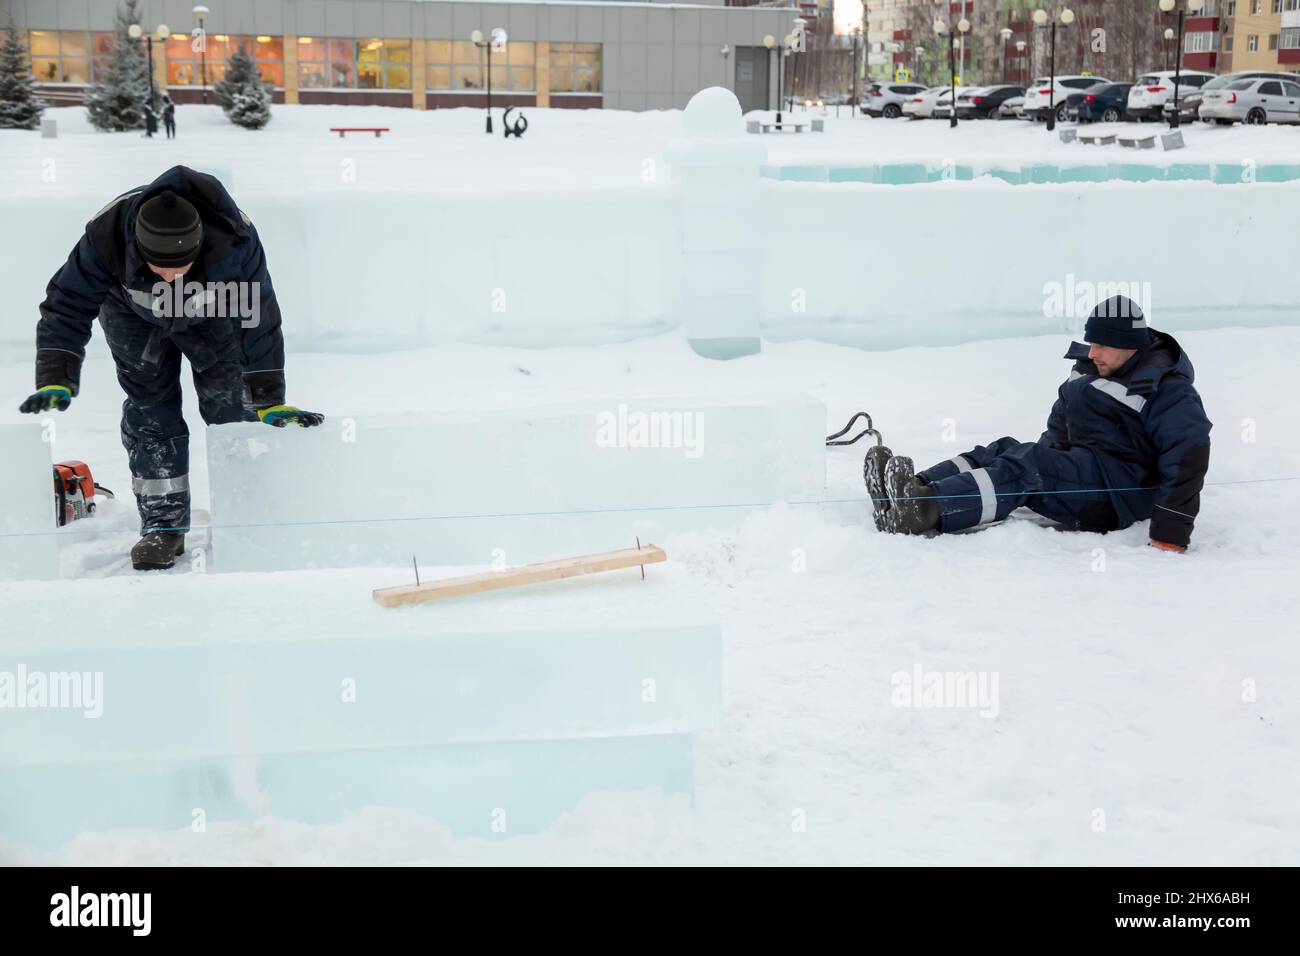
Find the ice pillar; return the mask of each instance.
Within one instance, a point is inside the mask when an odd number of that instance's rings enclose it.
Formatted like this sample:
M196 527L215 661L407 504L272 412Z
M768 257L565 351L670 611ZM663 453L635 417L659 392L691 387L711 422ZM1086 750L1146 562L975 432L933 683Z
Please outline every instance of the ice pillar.
M683 135L670 145L666 153L681 200L680 310L688 339L697 353L708 358L726 359L760 352L759 322L762 252L759 182L767 151L760 138L745 133L739 102L730 90L710 86L690 99L683 116Z

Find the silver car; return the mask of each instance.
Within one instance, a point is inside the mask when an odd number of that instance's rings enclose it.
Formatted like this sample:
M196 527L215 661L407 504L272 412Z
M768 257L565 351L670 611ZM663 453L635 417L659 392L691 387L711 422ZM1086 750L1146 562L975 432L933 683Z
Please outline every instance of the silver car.
M903 104L924 92L927 88L922 84L889 82L872 82L865 92L861 109L867 115L892 119L900 117L903 113Z
M1248 70L1221 75L1205 83L1202 87L1180 92L1178 105L1181 118L1187 120L1194 120L1198 118L1200 105L1203 99L1204 93L1223 89L1235 81L1250 78L1264 78L1295 82L1297 74L1265 71L1252 71ZM1173 102L1166 102L1164 106L1164 119L1169 120L1173 110ZM1210 122L1208 117L1203 121Z
M1222 88L1204 91L1198 113L1202 119L1208 119L1224 125L1240 122L1253 125L1271 123L1300 124L1300 83L1285 80L1266 78L1246 78L1237 80Z

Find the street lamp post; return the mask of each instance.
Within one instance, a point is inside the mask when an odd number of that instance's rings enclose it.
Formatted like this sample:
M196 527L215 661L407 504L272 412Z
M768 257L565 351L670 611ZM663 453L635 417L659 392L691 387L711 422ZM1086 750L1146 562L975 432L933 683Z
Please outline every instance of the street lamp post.
M1025 72L1025 67L1023 62L1024 52L1028 43L1024 40L1017 40L1015 44L1018 54L1018 63L1017 78L1023 80L1023 75Z
M1013 31L1009 28L1005 27L998 32L1003 41L1003 84L1008 83L1008 44Z
M926 51L924 46L914 44L913 51L913 58L912 63L914 76L913 77L914 82L921 83L922 69L921 62Z
M949 56L950 78L950 128L957 127L956 106L957 93L956 84L957 70L955 56L955 48L956 38L949 36L949 27L944 21L936 19L934 23L934 31L938 37L947 37L947 41Z
M858 42L861 36L861 28L856 28L852 35L852 52L849 89L849 104L851 112L851 117L855 117L858 111L858 98L857 94L858 82Z
M1052 20L1051 25L1050 55L1049 56L1051 81L1051 86L1049 90L1049 111L1047 119L1047 128L1049 132L1054 131L1057 117L1055 102L1055 52L1057 25L1058 20ZM1075 20L1074 12L1068 8L1060 10L1059 19L1061 25L1068 26ZM1033 21L1039 26L1045 25L1049 18L1047 12L1040 8L1033 13Z
M948 39L951 89L950 95L951 99L950 128L954 128L958 125L957 114L957 91L958 71L956 59L956 45L960 42L962 46L962 66L964 70L964 36L971 28L971 22L963 17L956 25L957 35L950 35ZM936 19L934 23L934 32L941 37L950 34L950 26L942 20Z
M509 37L504 29L498 27L492 29L489 36L485 38L482 32L477 29L471 32L470 40L478 47L486 51L487 70L486 81L486 111L485 132L491 134L493 130L491 111L491 57L494 50L499 51L505 49Z
M192 7L192 12L198 21L198 38L200 42L199 50L201 61L201 88L202 104L207 105L206 53L206 34L204 24L205 18L210 11L205 5L199 4Z
M149 81L149 109L153 111L156 107L157 94L154 75L152 51L152 43L155 36L162 42L170 35L170 29L164 24L160 24L156 27L154 32L146 34L142 27L138 23L129 25L128 32L129 36L137 40L143 36L146 38Z
M763 38L764 46L770 51L775 49L777 53L778 91L778 104L776 122L778 128L783 124L782 110L784 105L784 96L783 83L785 70L784 65L784 58L789 55L790 49L794 42L793 34L786 35L779 45L773 35L769 34Z
M1169 68L1170 50L1170 41L1174 39L1175 35L1175 31L1171 28L1166 28L1163 32L1163 46L1164 68L1167 72Z
M1185 0L1185 8L1178 10L1178 21L1177 40L1174 51L1175 72L1173 96L1173 108L1170 119L1170 129L1178 129L1181 121L1179 103L1179 93L1185 18L1187 12L1196 13L1201 11L1204 6L1204 0ZM1169 14L1174 8L1177 0L1159 0L1159 7L1162 13ZM1170 31L1166 29L1166 38Z

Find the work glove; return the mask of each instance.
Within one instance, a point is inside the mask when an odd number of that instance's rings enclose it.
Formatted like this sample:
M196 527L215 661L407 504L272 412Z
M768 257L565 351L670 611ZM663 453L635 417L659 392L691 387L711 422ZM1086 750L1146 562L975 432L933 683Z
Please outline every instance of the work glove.
M1149 543L1150 546L1162 550L1183 553L1187 550L1186 546L1163 542L1152 539Z
M296 424L303 428L321 425L326 417L322 414L303 410L293 406L285 405L277 405L256 411L260 422L278 427L284 427L290 424Z
M40 388L26 399L19 407L20 412L26 414L37 414L42 412L56 409L63 412L69 407L73 394L70 387L62 385L48 385Z

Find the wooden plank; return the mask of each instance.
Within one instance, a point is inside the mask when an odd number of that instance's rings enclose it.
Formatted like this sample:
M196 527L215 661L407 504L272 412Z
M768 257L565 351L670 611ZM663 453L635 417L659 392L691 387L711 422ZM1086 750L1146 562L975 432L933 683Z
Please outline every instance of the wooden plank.
M639 549L633 548L568 558L510 569L450 578L423 584L375 589L373 599L383 607L395 607L426 602L438 599L562 579L577 576L634 567L667 561L667 554L660 548L652 544Z

